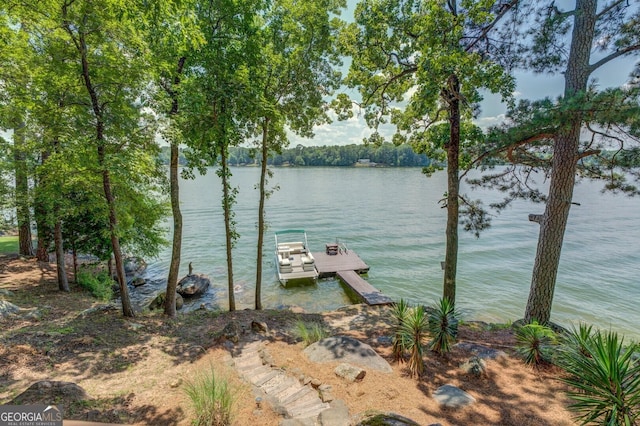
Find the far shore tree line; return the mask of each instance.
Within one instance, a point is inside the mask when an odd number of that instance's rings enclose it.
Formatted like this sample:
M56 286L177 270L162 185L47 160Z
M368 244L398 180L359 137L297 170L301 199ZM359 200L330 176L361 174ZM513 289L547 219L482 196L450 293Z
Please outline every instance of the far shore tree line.
M253 163L260 167L257 204L255 309L260 309L266 202L278 187L271 182L273 165L351 165L362 159L391 166L421 165L427 175L446 167L447 181L443 203L447 210L443 297L455 304L459 227L479 235L490 223L485 205L460 193L460 183L471 169L485 170L484 176L469 183L502 191L505 200L487 207L500 210L519 197L542 204L544 211L529 216L541 226L524 321L548 324L562 246L577 179L601 179L605 189L636 195L640 152L640 66L629 70L629 79L612 88L600 89L593 75L605 65L640 52L640 5L624 0L576 0L575 4L513 0L362 0L349 21L340 19L346 0L198 1L43 0L35 3L6 0L0 8L0 125L12 135L0 141L0 208L15 211L21 253L45 261L53 251L57 257L59 290L69 291L64 254L68 250L92 254L109 261L120 287L124 316L133 316L123 264L123 252L153 256L165 242L160 223L168 213L173 217L172 255L167 280L165 315L176 316L175 291L181 259L182 222L178 175L188 178L214 167L222 188L229 309L235 311L233 255L237 234L234 210L237 189L231 185L232 166ZM289 134L312 138L314 127L359 114L373 131L366 144L341 147L289 147ZM514 101L514 70L564 75L564 90L555 98ZM484 92L499 94L506 105L506 119L501 125L484 131L473 124ZM549 184L544 194L532 177L541 173ZM395 128L391 138L384 137L380 126ZM351 61L346 76L340 73L345 57ZM32 223L37 228L37 247L32 247ZM155 137L160 134L168 148L161 148ZM159 157L170 165L168 178ZM496 164L508 165L492 171L486 168ZM341 93L345 86L358 96Z

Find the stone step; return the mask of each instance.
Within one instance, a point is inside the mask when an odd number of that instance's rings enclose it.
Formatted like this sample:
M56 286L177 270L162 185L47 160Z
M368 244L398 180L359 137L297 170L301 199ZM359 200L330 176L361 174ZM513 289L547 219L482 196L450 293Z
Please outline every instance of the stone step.
M283 405L287 405L305 396L312 392L316 392L315 390L308 386L304 386L298 389L297 389L292 393L288 396L284 398L279 399Z
M284 407L287 413L292 417L310 417L314 412L318 413L323 410L329 408L329 404L324 403L314 394L310 393L289 404L285 405Z
M258 386L257 382L266 376L268 376L273 370L268 366L263 365L251 370L247 370L242 373L246 380L250 381L254 385Z
M293 392L301 386L295 379L283 373L283 377L276 381L270 381L266 383L268 384L262 386L263 391L268 394L281 401L282 399L282 395L287 395Z
M322 412L330 408L329 404L320 402L316 402L291 409L286 408L288 415L292 418L315 418Z
M234 361L236 369L242 371L246 371L254 369L263 365L262 360L256 353L256 356L241 358L236 358Z
M254 379L252 382L255 386L262 387L263 385L271 380L280 374L283 374L279 370L268 367L270 371L268 373Z

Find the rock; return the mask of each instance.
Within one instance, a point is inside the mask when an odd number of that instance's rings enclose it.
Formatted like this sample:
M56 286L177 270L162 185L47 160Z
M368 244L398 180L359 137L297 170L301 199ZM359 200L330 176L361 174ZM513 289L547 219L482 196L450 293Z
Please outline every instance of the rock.
M146 262L142 258L136 257L128 257L124 259L124 269L126 275L139 275L146 270L147 266Z
M144 278L140 277L136 277L132 280L131 284L135 287L138 287L143 285L146 284L146 280Z
M72 382L52 381L40 381L33 384L7 404L12 405L49 404L54 400L59 406L64 402L68 403L81 401L89 399L89 397L83 388Z
M7 301L1 300L0 301L0 317L5 317L14 314L18 313L21 309L16 305Z
M194 274L192 275L188 275L182 278L178 283L177 288L177 292L184 297L190 297L200 295L204 293L207 290L211 283L210 279L206 275L202 274Z
M419 426L419 424L412 420L394 413L379 413L368 416L358 423L357 426ZM429 426L435 426L434 424Z
M338 376L346 379L351 382L359 381L363 379L366 375L366 371L362 368L345 363L342 363L335 368L334 373Z
M268 326L265 322L253 321L251 323L251 328L253 332L264 334L267 334L269 330Z
M476 399L471 395L453 385L448 384L440 387L432 394L433 398L441 405L452 408L461 408L472 404L476 402Z
M370 370L374 370L389 373L394 372L388 362L380 356L368 345L355 339L344 336L333 336L321 340L307 347L303 351L310 360L314 362L333 362L337 361L354 364Z
M156 296L149 305L150 310L160 309L164 309L165 298L167 293L163 291ZM180 294L176 293L176 309L179 310L184 306L184 300Z
M184 381L180 378L178 378L170 384L170 387L173 388L177 388L181 386L183 382Z
M495 359L505 357L507 356L505 352L500 350L495 349L483 346L478 344L465 342L460 342L454 346L458 348L470 352L476 356L481 359Z
M486 376L486 364L484 360L477 356L472 357L466 362L459 367L468 374L473 375L477 377Z
M85 317L89 315L91 315L98 312L105 312L114 310L114 311L119 309L115 305L111 304L102 304L104 305L100 305L90 308L89 308L81 312L78 316L79 317Z
M324 426L348 426L351 424L350 421L349 411L347 406L343 400L335 400L330 403L330 408L321 412L318 417L318 421L319 425Z
M231 321L225 326L218 336L218 341L227 341L235 343L238 343L241 332L241 328L239 324L235 321Z

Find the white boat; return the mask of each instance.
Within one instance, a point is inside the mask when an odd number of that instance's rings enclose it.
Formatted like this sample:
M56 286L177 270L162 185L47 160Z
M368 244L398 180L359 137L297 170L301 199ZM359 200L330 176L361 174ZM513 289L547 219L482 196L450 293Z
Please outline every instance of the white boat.
M306 231L298 229L289 229L275 232L276 253L276 261L278 278L282 285L286 286L288 281L293 280L312 280L314 281L318 279L318 271L316 267L315 260L308 248Z

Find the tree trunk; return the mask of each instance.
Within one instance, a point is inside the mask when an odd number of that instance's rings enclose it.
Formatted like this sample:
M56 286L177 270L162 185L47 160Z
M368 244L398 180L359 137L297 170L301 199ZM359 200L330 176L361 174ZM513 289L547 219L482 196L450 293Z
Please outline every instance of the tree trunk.
M31 219L29 197L29 190L28 173L25 148L25 123L20 123L14 130L14 153L15 175L15 192L16 212L18 228L19 248L19 254L27 256L33 256L33 247L31 229Z
M172 254L167 282L165 303L164 310L165 315L172 317L176 317L176 292L181 255L182 227L182 216L180 208L178 169L178 164L179 152L177 143L171 143L170 176L170 185L171 201L173 220L173 235Z
M49 225L47 216L48 210L42 199L42 188L46 177L43 175L42 166L36 174L36 180L34 188L35 199L34 204L34 216L36 224L37 234L37 238L36 257L39 262L49 262L49 251L53 238L53 231ZM45 164L49 157L49 152L44 149L41 153L41 166Z
M181 255L182 230L183 224L180 206L178 166L179 158L179 148L177 142L172 140L170 150L170 193L173 221L173 238L171 259L166 288L164 310L165 315L172 317L176 317L176 292ZM175 90L168 90L168 93L172 99L172 106L169 114L171 118L176 115L179 107L177 94ZM175 88L180 82L180 77L186 58L182 56L178 62L177 72L173 84Z
M448 81L448 87L445 91L446 99L449 109L450 139L447 147L447 171L448 181L447 204L446 245L443 297L454 303L456 295L456 281L458 250L459 193L459 156L460 134L460 118L459 81L456 75L452 74Z
M574 189L582 115L579 111L569 111L565 120L565 125L555 137L548 201L540 225L540 230L529 296L525 312L525 322L536 320L544 325L550 321L552 304L564 235L566 229ZM590 70L590 54L595 32L595 24L597 20L597 0L577 0L572 35L572 39L565 77L565 89L564 94L567 99L586 89Z
M57 220L55 224L54 231L54 236L56 257L57 275L59 290L62 291L69 292L70 290L67 276L63 244L62 225L61 221Z
M232 216L231 207L232 203L230 190L229 171L227 161L227 156L228 154L226 146L223 146L221 150L221 161L222 175L224 216L226 243L228 282L228 292L229 310L234 312L236 308L235 303L232 254L233 242Z
M126 317L134 317L135 315L131 305L124 268L124 263L117 233L117 229L118 225L114 199L111 188L111 182L109 170L104 168L102 172L103 182L103 189L108 208L109 216L109 229L112 246L113 254L115 262L116 274L120 290L123 314ZM98 151L98 161L101 166L105 168L105 149L101 142L99 142Z
M267 170L268 152L268 131L269 119L265 119L263 123L263 128L261 154L261 173L260 177L258 223L257 259L256 264L256 279L255 302L255 310L262 310L261 295L262 265L265 224L264 208L265 206L266 193L265 189L266 185Z

